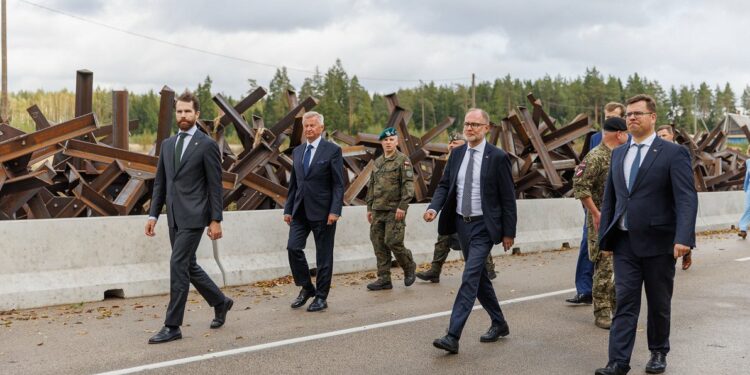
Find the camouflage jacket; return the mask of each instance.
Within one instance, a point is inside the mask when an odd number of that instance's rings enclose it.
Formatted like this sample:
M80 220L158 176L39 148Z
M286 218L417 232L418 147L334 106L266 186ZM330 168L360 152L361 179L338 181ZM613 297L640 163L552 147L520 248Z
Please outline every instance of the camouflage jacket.
M368 211L377 210L394 210L398 208L402 210L406 211L409 203L414 196L413 175L413 171L412 166L409 160L402 152L397 151L394 155L388 158L383 155L376 159L374 169L369 180L366 200Z
M612 154L612 150L603 143L589 152L581 163L576 167L573 179L573 190L575 198L580 199L591 197L595 205L600 209Z

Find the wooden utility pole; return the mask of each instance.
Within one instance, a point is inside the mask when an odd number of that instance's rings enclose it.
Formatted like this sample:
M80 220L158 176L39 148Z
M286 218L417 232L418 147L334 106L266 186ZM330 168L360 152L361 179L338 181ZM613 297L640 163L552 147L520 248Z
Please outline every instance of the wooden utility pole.
M6 0L2 0L1 7L1 21L2 23L0 32L1 36L2 72L2 96L0 106L0 123L8 124L10 122L9 113L8 88L7 83L7 28L6 5Z
M472 108L476 108L476 90L475 79L475 75L476 74L472 73Z

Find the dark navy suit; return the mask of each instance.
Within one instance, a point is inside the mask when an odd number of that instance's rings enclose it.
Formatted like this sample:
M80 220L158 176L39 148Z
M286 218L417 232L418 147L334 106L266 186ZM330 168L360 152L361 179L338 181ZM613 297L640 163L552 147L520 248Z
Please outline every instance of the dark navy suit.
M455 213L459 199L457 195L457 176L464 157L467 153L467 144L456 149L451 154L429 208L441 213L438 222L438 232L442 235L458 234L465 261L465 266L460 287L452 311L448 333L458 339L477 298L494 323L501 324L505 321L497 298L485 267L486 260L493 245L499 244L503 237L515 238L517 221L515 195L510 160L507 154L493 145L486 143L482 159L480 177L480 188L482 217L466 223L463 217Z
M645 286L648 308L647 336L649 350L667 353L669 349L671 302L675 270L674 243L695 247L695 225L697 210L697 196L694 186L690 158L686 148L663 140L656 137L643 158L632 188L628 190L624 174L625 158L632 141L614 149L602 204L600 228L600 249L613 251L617 307L611 328L609 346L609 361L628 365L633 349L641 303L641 289ZM622 230L620 220L625 217L626 231Z
M342 152L340 147L322 138L310 162L307 174L305 174L303 163L307 142L302 143L293 150L293 166L290 179L287 200L283 214L292 216L287 247L290 265L295 284L309 290L317 289L316 296L325 300L330 288L332 273L334 240L336 224L327 225L328 214L341 215L344 189ZM313 287L307 262L303 250L311 231L315 239L317 272L316 281L317 288Z

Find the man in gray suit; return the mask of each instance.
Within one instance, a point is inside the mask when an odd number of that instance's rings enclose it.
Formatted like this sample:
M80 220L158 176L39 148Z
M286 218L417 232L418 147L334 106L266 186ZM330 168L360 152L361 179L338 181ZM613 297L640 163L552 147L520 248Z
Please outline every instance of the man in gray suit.
M208 226L207 235L212 241L222 237L222 196L220 152L217 144L197 128L196 121L199 115L199 100L188 90L178 97L175 107L179 132L162 143L154 185L149 216L144 233L153 238L158 217L166 202L169 234L172 251L170 262L170 299L163 328L149 340L150 344L164 343L182 338L181 329L190 282L215 310L215 318L211 323L210 328L219 328L225 323L227 313L233 305L233 300L225 296L218 287L196 262L196 253L204 228Z

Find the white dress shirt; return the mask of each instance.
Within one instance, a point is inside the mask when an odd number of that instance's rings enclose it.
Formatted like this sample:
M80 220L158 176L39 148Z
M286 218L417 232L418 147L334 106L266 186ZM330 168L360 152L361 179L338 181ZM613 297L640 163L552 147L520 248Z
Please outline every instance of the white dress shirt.
M469 161L473 163L472 177L471 204L471 212L469 216L478 216L483 215L481 204L481 189L480 185L481 177L481 168L486 144L486 140L483 139L481 143L474 147L467 147L457 175L456 183L457 187L457 205L456 212L461 215L462 202L466 172ZM470 149L476 150L473 156L473 160L470 160Z
M321 141L322 137L323 136L319 136L319 137L312 142L313 143L307 142L306 143L305 148L305 152L307 151L307 147L310 145L314 146L313 147L310 151L310 165L308 165L309 168L311 164L312 166L312 161L314 158L316 152ZM304 160L304 151L303 153L303 162Z
M630 179L632 165L636 157L637 146L638 144L631 140L628 147L628 150L624 158L623 167L625 182L628 189L630 189L629 183ZM652 135L645 139L641 144L645 146L640 148L640 160L639 169L645 159L652 144L656 137L656 133L652 133ZM628 230L625 226L625 217L627 213L626 211L620 219L618 223L619 230Z

